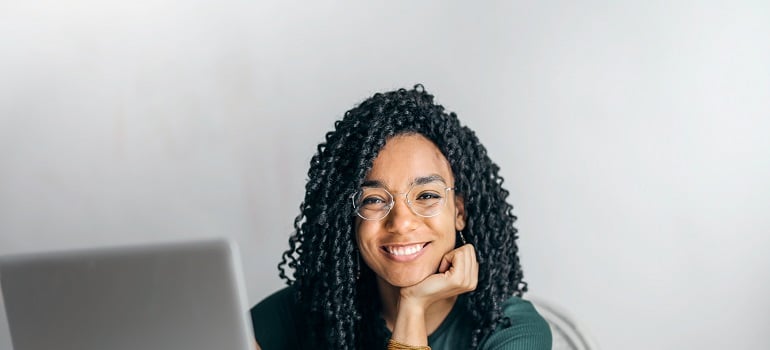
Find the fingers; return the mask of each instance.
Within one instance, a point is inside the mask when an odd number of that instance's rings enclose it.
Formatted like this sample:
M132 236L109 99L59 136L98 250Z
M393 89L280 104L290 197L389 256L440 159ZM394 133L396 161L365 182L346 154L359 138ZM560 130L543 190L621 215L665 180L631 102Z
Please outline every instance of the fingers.
M450 251L450 252L443 256L439 266L438 271L440 273L444 273L448 271L452 265L451 258L452 260L453 256L449 254L453 254L454 251Z
M470 271L469 275L471 278L469 285L470 290L475 290L477 286L478 280L479 265L477 261L476 256L475 250L471 245L472 251L470 255L471 255L472 262L470 265Z
M469 243L449 252L443 257L439 267L439 273L444 273L451 285L465 292L473 290L476 288L478 280L478 272L479 268L476 258L475 248Z

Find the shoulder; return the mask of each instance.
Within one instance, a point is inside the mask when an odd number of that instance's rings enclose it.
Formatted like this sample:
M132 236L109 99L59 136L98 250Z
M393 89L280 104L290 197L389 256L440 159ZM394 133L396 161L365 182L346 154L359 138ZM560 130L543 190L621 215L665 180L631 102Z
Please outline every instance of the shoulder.
M501 326L486 339L483 343L482 349L497 350L544 349L551 349L552 341L552 337L549 325L546 321L537 311L531 302L517 297L512 297L505 301L501 307L503 314L509 321L505 326Z
M250 313L255 337L258 343L263 350L276 349L289 349L297 347L290 343L297 335L301 326L298 315L299 311L299 307L295 301L295 297L294 288L290 286L282 289L267 297L251 308Z
M278 311L285 308L296 308L294 287L288 286L279 290L268 296L251 308L251 313L253 317L267 311Z

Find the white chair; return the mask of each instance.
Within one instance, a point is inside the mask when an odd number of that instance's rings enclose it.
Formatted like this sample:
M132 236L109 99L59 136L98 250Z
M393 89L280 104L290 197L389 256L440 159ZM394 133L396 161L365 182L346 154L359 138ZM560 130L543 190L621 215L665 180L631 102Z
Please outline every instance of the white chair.
M579 324L565 312L560 308L555 306L536 297L533 298L529 296L526 299L530 301L549 324L552 332L553 340L552 350L598 350L599 348L597 344L584 327Z

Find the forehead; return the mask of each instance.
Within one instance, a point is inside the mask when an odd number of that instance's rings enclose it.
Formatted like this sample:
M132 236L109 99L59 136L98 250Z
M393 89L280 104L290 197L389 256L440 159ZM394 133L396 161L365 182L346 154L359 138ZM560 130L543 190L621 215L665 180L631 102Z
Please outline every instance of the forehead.
M405 134L395 136L388 140L375 159L372 167L365 180L379 182L390 188L401 189L411 184L417 179L437 175L441 177L448 186L455 181L448 161L434 143L420 134Z

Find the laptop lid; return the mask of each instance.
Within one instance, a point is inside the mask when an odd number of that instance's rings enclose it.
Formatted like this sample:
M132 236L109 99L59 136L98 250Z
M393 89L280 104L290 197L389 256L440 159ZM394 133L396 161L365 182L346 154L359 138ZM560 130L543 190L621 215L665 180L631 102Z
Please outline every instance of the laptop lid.
M127 350L131 349L154 350L243 350L254 349L240 263L235 242L221 239L181 243L98 249L80 251L34 254L0 257L0 288L5 305L14 350Z

